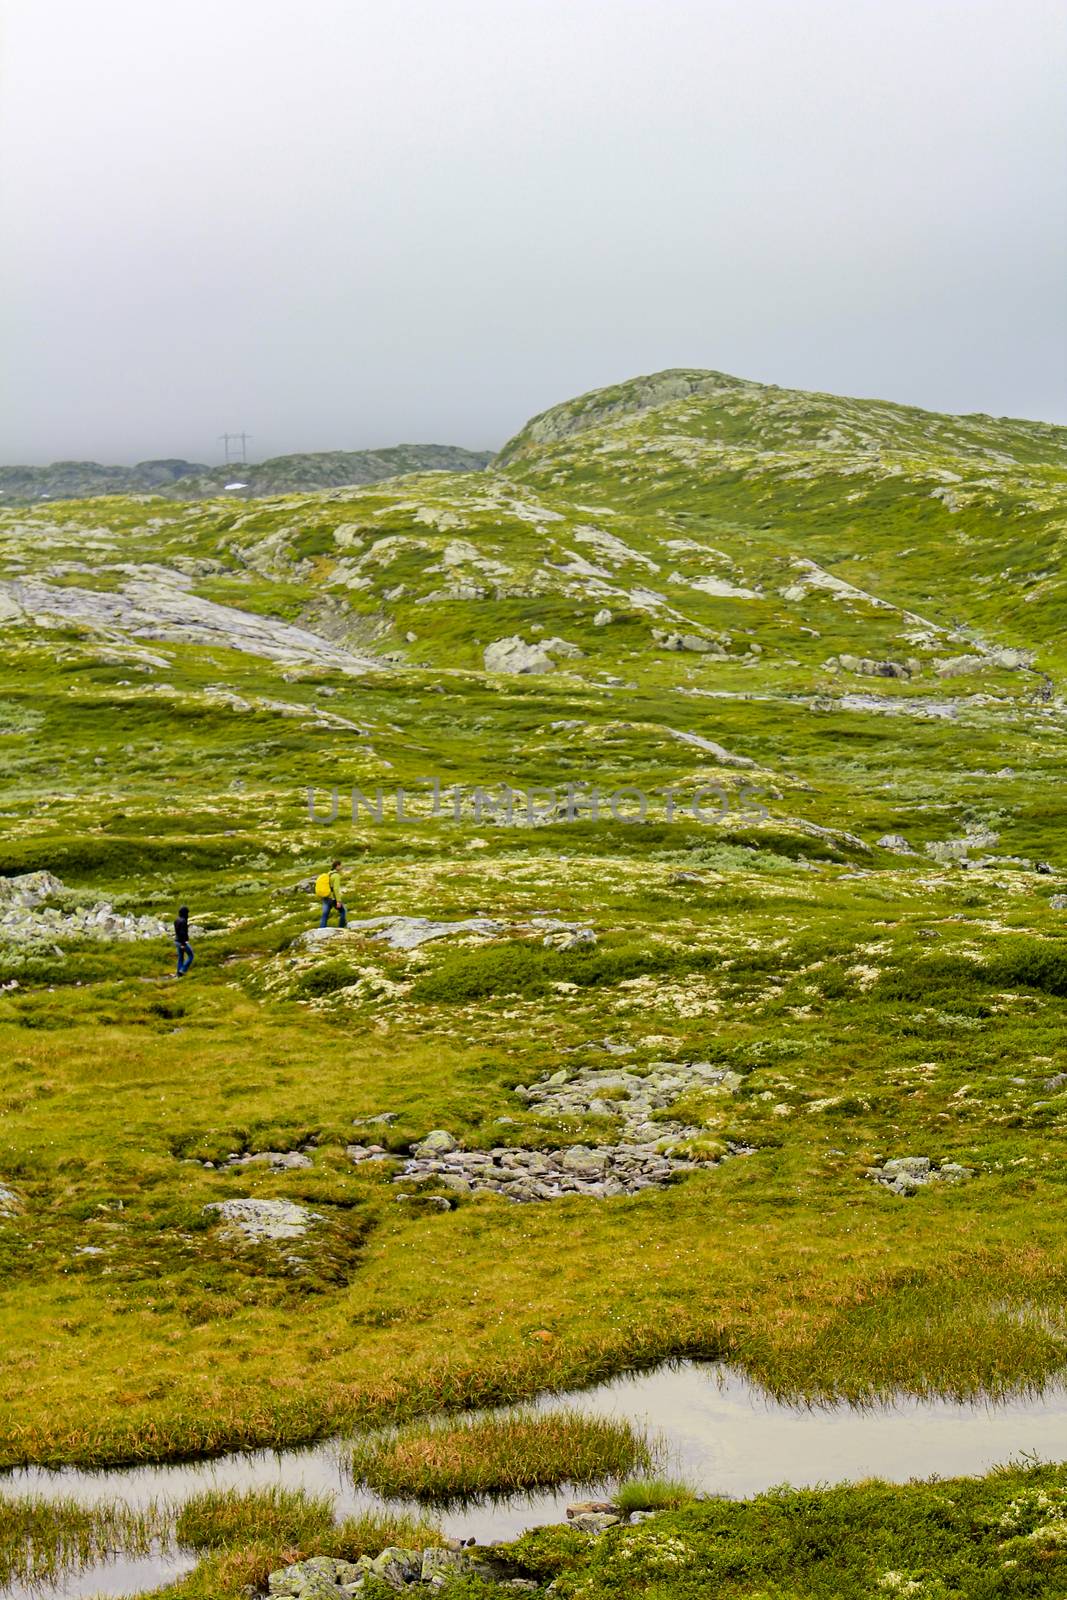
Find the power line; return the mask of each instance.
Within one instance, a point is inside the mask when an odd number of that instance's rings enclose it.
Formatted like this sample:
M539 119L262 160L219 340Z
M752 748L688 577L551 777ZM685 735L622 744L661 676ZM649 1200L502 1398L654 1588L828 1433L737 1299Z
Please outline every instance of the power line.
M224 443L224 464L238 463L247 465L247 443L252 437L244 432L236 433L227 432L217 437Z

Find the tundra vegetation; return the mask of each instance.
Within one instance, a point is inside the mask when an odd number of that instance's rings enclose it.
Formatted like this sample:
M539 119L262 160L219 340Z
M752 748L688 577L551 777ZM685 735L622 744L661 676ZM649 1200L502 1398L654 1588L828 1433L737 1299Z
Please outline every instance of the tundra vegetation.
M349 1434L517 1400L682 1355L731 1360L775 1395L861 1402L898 1393L976 1397L1040 1391L1063 1376L1067 981L1065 429L777 389L705 372L677 372L597 392L535 418L486 471L417 473L368 485L245 500L107 497L0 511L0 1094L0 1463L120 1465ZM520 1541L525 1575L565 1596L1025 1595L1067 1593L1060 1468L1019 1466L981 1481L780 1492L746 1503L682 1505L597 1539L560 1529ZM219 1535L180 1594L236 1595L297 1554L369 1552L305 1503L200 1508ZM65 1509L55 1522L63 1553L152 1540L157 1525ZM351 928L320 937L310 884L338 856ZM197 963L178 984L162 927L188 904ZM646 794L646 820L617 820L592 790ZM37 1539L11 1496L0 1511L6 1552ZM493 1578L456 1575L457 1593L495 1593ZM544 797L506 816L502 786Z

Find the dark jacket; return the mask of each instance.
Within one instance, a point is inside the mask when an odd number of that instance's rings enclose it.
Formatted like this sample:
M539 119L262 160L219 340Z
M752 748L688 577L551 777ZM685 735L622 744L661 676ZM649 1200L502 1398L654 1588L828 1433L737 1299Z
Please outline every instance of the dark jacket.
M187 944L189 935L189 923L188 916L183 916L179 915L174 922L174 927L175 939L178 944Z

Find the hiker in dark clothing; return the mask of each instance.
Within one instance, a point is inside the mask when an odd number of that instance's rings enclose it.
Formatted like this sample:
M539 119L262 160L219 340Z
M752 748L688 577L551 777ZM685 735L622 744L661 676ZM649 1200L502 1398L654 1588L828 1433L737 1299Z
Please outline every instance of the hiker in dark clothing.
M194 953L189 940L189 914L188 907L182 906L174 923L174 932L177 954L177 966L176 977L181 978L188 970L194 962Z

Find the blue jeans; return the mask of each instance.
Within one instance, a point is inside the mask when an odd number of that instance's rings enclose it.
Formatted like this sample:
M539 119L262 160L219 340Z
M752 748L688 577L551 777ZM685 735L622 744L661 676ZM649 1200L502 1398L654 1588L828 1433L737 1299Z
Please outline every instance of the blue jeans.
M194 959L194 952L189 942L181 943L176 942L177 960L177 970L176 974L179 978L186 973L193 963Z
M320 929L328 925L331 912L336 908L338 912L338 926L342 928L346 926L347 919L346 908L331 897L321 898L322 911L319 925Z

